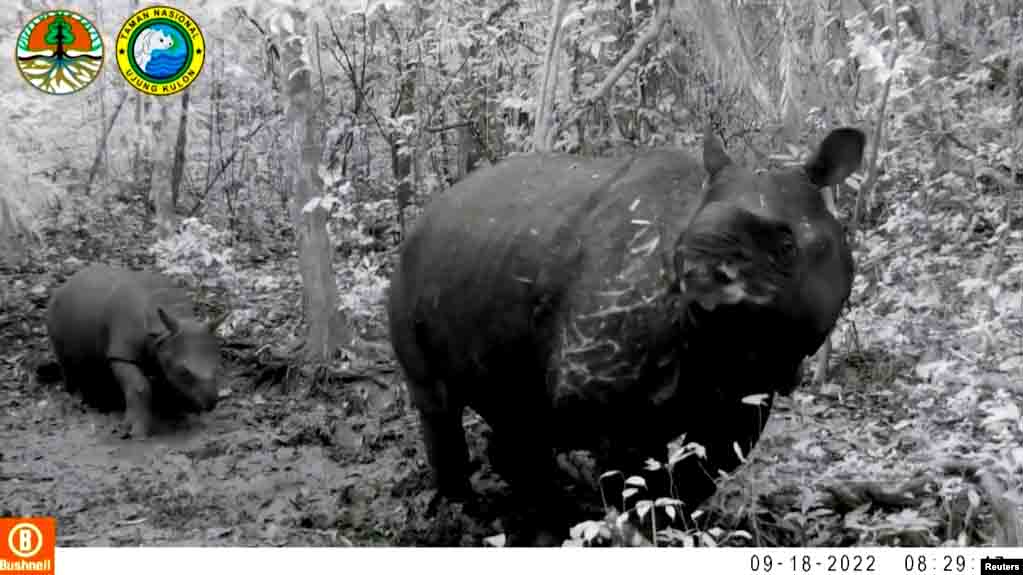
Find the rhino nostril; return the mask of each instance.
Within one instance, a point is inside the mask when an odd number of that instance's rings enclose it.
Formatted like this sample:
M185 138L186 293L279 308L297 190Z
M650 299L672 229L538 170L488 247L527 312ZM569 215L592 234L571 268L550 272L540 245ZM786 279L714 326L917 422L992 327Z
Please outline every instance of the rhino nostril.
M219 399L217 393L205 395L202 401L202 408L207 411L212 410L217 404Z

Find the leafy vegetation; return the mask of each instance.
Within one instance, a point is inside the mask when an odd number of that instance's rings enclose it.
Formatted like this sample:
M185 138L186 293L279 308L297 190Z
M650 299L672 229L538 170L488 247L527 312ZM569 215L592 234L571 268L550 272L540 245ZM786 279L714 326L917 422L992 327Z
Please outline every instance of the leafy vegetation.
M684 0L279 2L178 3L202 25L210 55L188 98L144 98L122 80L109 53L118 24L134 10L128 3L97 3L91 15L109 49L103 73L85 92L45 98L22 80L8 57L0 67L0 297L0 436L16 449L0 453L0 514L56 512L63 544L479 544L502 529L495 519L507 508L482 443L486 426L469 415L478 490L491 504L473 518L452 512L426 519L430 488L416 424L386 342L382 304L395 247L421 206L475 169L534 148L591 155L623 154L650 146L695 147L708 121L735 155L755 164L802 162L811 143L832 126L857 125L869 133L868 160L851 185L835 190L834 204L854 240L857 275L851 302L833 337L833 350L806 375L815 381L777 403L764 437L734 476L693 518L674 512L673 501L644 498L639 485L600 490L571 486L595 503L581 510L573 544L770 545L1023 545L1023 63L1023 11L1012 0L793 0L708 2ZM232 366L223 407L184 438L124 446L109 436L112 418L85 411L55 385L42 319L50 289L90 260L159 268L191 286L205 313L232 310L224 331ZM42 5L24 1L0 16L0 29L13 38ZM330 322L336 345L316 343L314 323ZM573 457L566 474L601 484ZM334 304L308 290L315 280L337 293Z

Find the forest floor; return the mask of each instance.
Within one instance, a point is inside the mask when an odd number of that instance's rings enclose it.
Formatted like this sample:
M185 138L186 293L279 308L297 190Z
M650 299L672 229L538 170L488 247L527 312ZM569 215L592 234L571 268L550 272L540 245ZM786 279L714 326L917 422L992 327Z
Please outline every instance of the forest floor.
M496 517L509 510L502 485L487 464L484 423L466 416L475 467L474 486L490 503L487 518L471 520L457 513L429 519L425 511L433 493L415 418L384 338L380 306L366 311L358 329L367 353L354 353L327 371L305 371L297 357L282 365L289 348L274 334L297 325L294 318L261 332L240 330L227 338L228 373L221 403L176 433L140 441L120 439L113 431L119 416L96 413L65 393L59 381L40 376L54 367L42 322L50 290L85 261L100 260L131 266L148 265L151 256L123 253L123 245L151 245L141 221L130 231L119 215L110 235L50 234L44 253L16 265L0 264L0 387L0 515L56 515L59 545L479 545L502 529ZM686 531L666 531L661 537L675 544L848 546L865 545L1021 544L1019 514L1023 464L1022 388L1006 374L1016 370L1020 349L1006 347L1023 324L1017 315L1003 323L1009 342L992 342L991 329L972 352L970 329L978 323L974 307L950 303L942 320L927 314L924 330L913 330L921 316L876 306L900 297L896 289L940 291L942 271L929 264L930 277L908 286L888 286L868 305L862 302L873 288L858 281L860 299L839 328L828 384L806 386L776 404L766 431L745 465L726 481ZM235 296L233 309L278 305L276 314L252 308L242 317L300 316L298 283L292 279L270 299ZM295 277L294 260L256 263L262 274ZM578 520L601 520L598 495L589 511ZM963 277L949 264L947 281L959 286Z

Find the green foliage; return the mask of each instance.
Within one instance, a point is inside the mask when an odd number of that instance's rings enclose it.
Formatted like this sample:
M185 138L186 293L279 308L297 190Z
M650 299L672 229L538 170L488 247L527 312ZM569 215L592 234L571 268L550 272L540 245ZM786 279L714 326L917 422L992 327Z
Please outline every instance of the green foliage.
M54 17L54 21L49 24L44 39L49 45L66 45L74 42L75 37L70 26L67 21L64 14L59 14Z

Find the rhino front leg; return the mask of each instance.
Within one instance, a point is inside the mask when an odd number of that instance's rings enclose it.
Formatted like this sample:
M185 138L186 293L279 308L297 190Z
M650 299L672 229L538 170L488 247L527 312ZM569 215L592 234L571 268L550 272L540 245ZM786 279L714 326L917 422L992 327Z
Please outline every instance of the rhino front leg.
M717 406L713 409L716 419L706 420L686 435L686 441L702 445L705 451L705 459L692 455L677 462L672 469L675 490L679 499L686 503L689 511L695 510L696 505L713 495L717 489L716 482L722 471L730 473L740 466L756 444L767 422L773 402L773 395L768 395L767 400L761 405L748 404L738 400ZM743 460L737 454L737 450L743 454Z
M115 360L110 363L113 374L124 395L125 403L125 417L124 422L127 428L124 434L137 438L146 438L153 432L152 397L151 384L136 364L124 361Z

